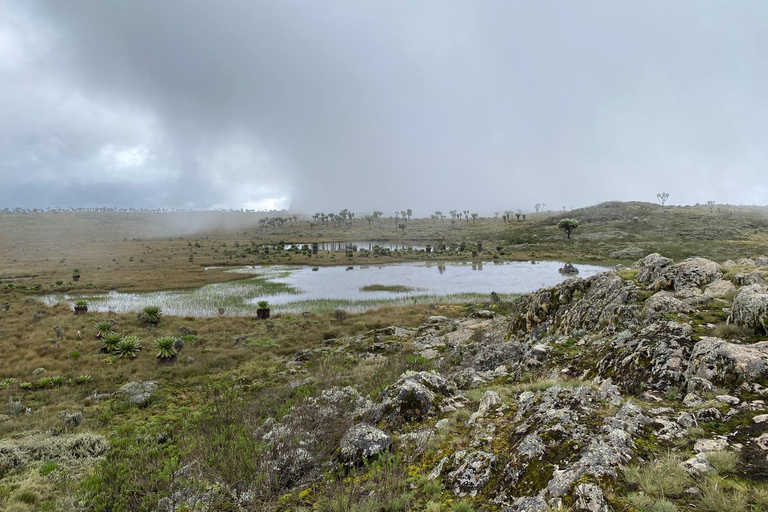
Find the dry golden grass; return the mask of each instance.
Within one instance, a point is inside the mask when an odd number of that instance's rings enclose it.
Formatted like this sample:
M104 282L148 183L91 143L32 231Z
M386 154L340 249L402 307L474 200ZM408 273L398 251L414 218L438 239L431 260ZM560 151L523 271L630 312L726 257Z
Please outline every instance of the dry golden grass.
M250 254L245 249L263 244L362 241L448 245L467 244L467 251L482 240L484 248L479 257L518 260L566 259L587 262L613 262L617 250L630 249L643 253L658 252L679 260L690 255L706 256L719 261L768 253L768 209L764 207L722 207L711 213L707 207L668 207L666 211L651 203L608 203L567 212L529 213L525 222L505 222L497 218L452 222L413 218L403 234L389 218L369 224L359 217L350 227L312 226L304 220L266 231L259 228L261 214L229 212L122 213L118 212L79 212L0 215L0 284L12 282L28 286L41 283L43 292L51 291L56 280L65 282L56 291L96 291L100 290L141 291L184 288L243 277L218 271L205 271L204 266L287 263L319 265L343 265L349 261L343 252L324 252L313 257L285 252ZM446 255L404 252L397 255L365 258L356 252L354 261L383 263L413 260L468 260L469 253ZM570 241L555 226L562 216L577 218L582 222ZM83 272L79 282L70 281L75 267ZM504 254L493 254L499 246Z
M427 316L438 314L457 316L462 310L450 307L413 306L409 308L387 307L361 314L350 314L341 322L333 314L277 315L265 322L252 317L224 317L202 318L164 316L159 327L141 327L135 314L95 314L76 315L65 305L47 307L37 301L30 301L22 292L4 293L2 301L10 303L10 310L0 313L0 379L16 379L0 390L0 413L5 413L9 398L20 399L24 407L31 407L34 413L21 415L0 424L0 436L15 431L55 428L63 425L58 416L63 409L77 410L98 405L88 399L94 392L107 393L130 381L155 380L168 387L173 403L174 389L187 389L190 383L201 383L232 372L255 381L273 373L281 362L299 350L323 343L325 337L347 336L391 325L419 325ZM115 332L141 337L142 350L137 358L112 360L102 349L95 325L99 320L113 320ZM180 336L182 327L198 333L187 342L173 363L158 363L152 341L159 336ZM40 378L63 376L62 385L40 386ZM84 385L68 381L82 375L90 375L93 379ZM32 383L31 389L20 389L20 383ZM33 374L37 368L45 368L45 373ZM85 413L86 422L93 418L93 414ZM185 400L183 392L178 399Z

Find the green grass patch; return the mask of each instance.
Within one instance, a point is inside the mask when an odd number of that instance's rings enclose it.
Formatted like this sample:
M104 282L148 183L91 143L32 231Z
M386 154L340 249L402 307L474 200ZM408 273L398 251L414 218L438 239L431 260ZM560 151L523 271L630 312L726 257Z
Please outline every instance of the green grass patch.
M267 347L272 347L278 345L278 344L274 339L270 338L262 338L258 339L246 339L245 344L250 346Z
M408 286L402 285L393 285L374 284L370 285L366 285L359 288L361 292L382 292L404 293L408 292L417 291L417 289Z

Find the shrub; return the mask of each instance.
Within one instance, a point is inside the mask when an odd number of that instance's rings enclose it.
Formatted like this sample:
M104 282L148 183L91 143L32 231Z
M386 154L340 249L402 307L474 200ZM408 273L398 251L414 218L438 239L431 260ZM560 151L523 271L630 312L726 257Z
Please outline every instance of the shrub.
M112 332L113 324L111 321L101 321L96 323L95 327L97 331L97 336L100 338L106 335L111 332Z
M118 357L123 357L136 358L141 349L140 340L137 336L127 336L120 339L115 348L115 352Z
M20 400L15 401L10 396L8 404L8 411L10 415L19 415L23 411L23 407Z
M0 382L0 389L5 389L9 388L11 384L15 383L18 379L11 377L7 378L6 378L1 381Z
M109 353L114 352L118 344L122 338L121 334L114 332L109 332L101 339L103 346L102 351Z
M112 444L112 448L82 485L85 500L89 505L89 509L98 512L141 510L155 510L159 500L170 495L174 488L174 484L194 489L194 484L187 482L185 478L176 476L181 466L177 449L173 439L166 434L148 430L141 430L131 427L125 427L120 429Z
M87 301L83 299L80 299L75 302L74 309L75 314L85 314L88 310L88 305Z
M157 325L160 323L162 314L161 313L161 308L158 306L146 306L142 311L138 313L138 320L140 325Z
M92 381L92 377L89 375L80 375L76 377L75 376L74 383L78 385L82 385L88 383Z
M266 300L260 300L262 301L258 301L257 304L258 309L269 309L270 305L268 301Z
M176 357L177 353L175 346L176 339L171 336L165 336L154 339L154 343L155 347L158 351L156 357L159 360L164 361L171 360Z

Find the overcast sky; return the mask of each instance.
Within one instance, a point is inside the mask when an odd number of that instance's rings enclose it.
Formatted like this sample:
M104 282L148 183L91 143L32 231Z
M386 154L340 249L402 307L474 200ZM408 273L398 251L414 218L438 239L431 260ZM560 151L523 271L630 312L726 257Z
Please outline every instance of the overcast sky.
M304 211L393 211L412 208L417 216L454 209L488 212L532 208L537 201L556 209L613 199L655 201L656 192L669 191L671 203L768 204L768 1L512 1L210 0L64 1L0 0L0 208L62 206L288 208Z

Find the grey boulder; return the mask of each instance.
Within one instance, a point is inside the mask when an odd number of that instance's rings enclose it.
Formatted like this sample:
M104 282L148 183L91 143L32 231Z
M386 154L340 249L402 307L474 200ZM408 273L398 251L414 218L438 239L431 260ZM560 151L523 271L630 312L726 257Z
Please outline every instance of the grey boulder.
M361 423L353 426L345 433L340 442L341 451L341 455L344 460L351 463L360 462L379 454L390 448L392 444L392 438L385 432L369 424Z

